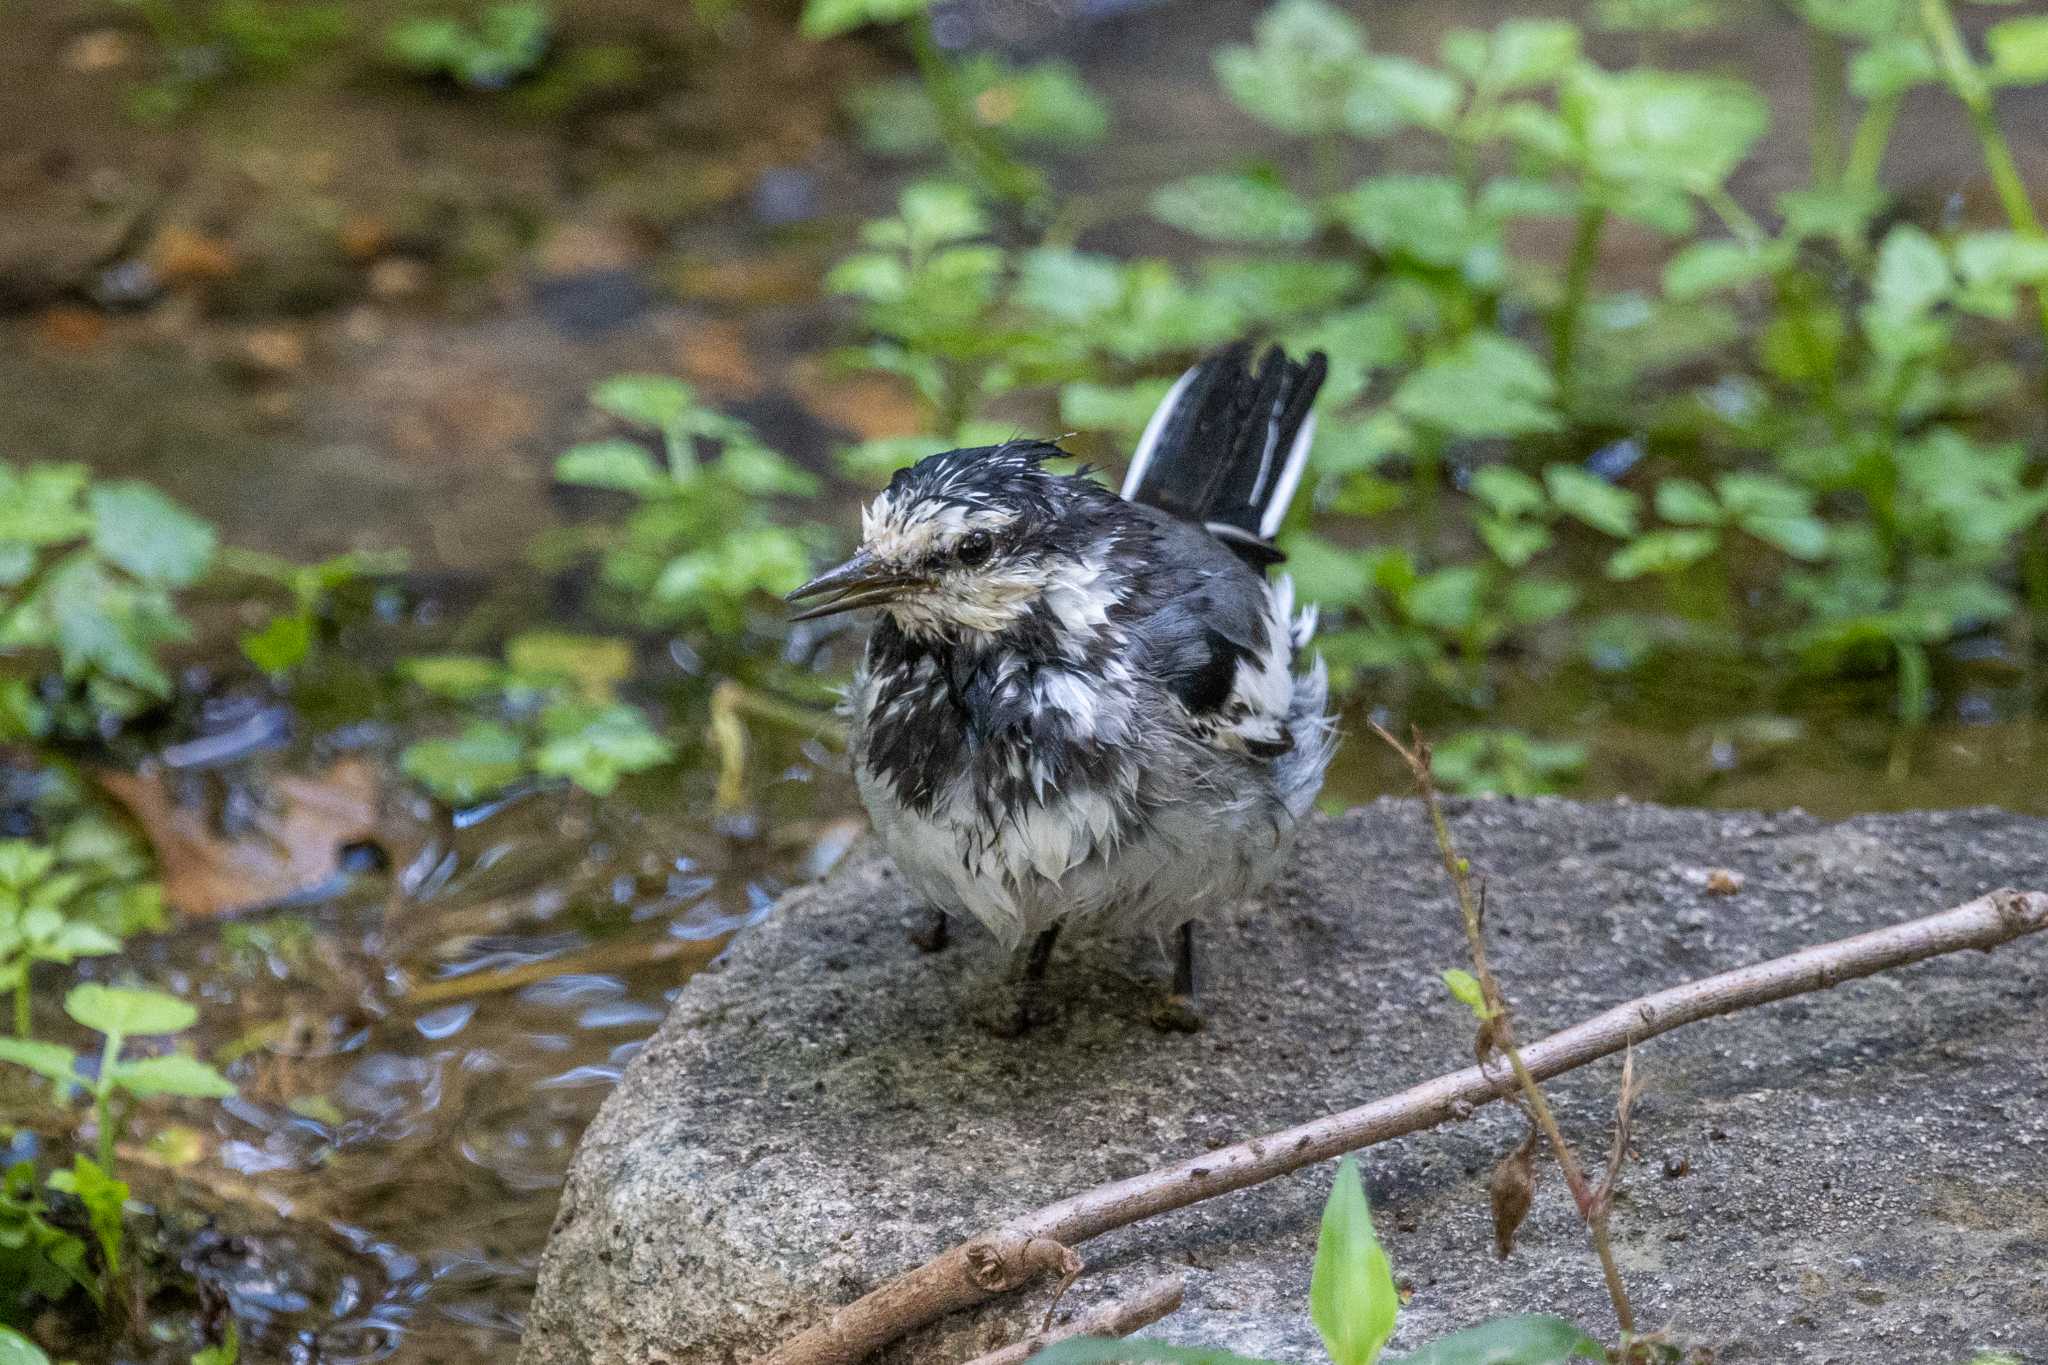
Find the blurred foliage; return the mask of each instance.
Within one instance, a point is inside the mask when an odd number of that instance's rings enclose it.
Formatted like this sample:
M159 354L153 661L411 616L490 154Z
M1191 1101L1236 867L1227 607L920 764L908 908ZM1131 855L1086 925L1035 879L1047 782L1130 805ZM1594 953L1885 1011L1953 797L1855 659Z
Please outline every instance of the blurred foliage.
M2030 15L1997 20L1973 57L1942 2L1811 0L1794 7L1840 66L1818 74L1814 179L1759 219L1728 190L1771 123L1764 95L1734 77L1598 66L1573 22L1528 17L1446 34L1433 62L1375 50L1355 16L1323 0L1282 0L1259 17L1250 41L1215 53L1216 78L1246 116L1301 146L1280 163L1209 168L1151 193L1154 217L1209 248L1190 268L1077 250L1067 223L1092 216L1087 201L1010 209L930 119L885 149L903 156L945 147L962 180L914 183L828 281L858 302L863 339L844 359L907 379L929 407L933 437L870 442L841 456L847 475L866 482L929 450L989 438L991 405L1020 390L1057 392L1059 424L1123 446L1133 439L1174 371L1202 350L1248 332L1331 355L1308 491L1282 538L1302 590L1326 608L1321 646L1342 686L1423 688L1484 718L1502 656L1586 654L1604 667L1636 665L1662 649L1708 650L1819 673L1890 671L1905 724L1930 714L1943 645L1974 633L2020 631L2048 612L2048 465L2017 439L2022 395L2045 382L2031 330L2048 274L2048 250L1983 92L2048 80L2048 25ZM1971 109L2008 225L1941 230L1898 219L1877 174L1904 93L1942 83ZM1544 791L1570 779L1584 751L1483 727L1439 752L1448 784L1471 790ZM1602 289L1597 267L1615 222L1668 243L1661 288ZM1603 4L1601 25L1647 33L1696 30L1722 18L1715 5ZM815 34L871 23L921 24L921 5L814 2L806 13ZM864 127L912 103L896 84L858 97ZM1395 138L1399 166L1346 183L1342 168ZM963 58L947 77L979 92L1003 72ZM1569 243L1561 259L1521 244L1547 238Z
M281 77L328 50L350 34L354 24L347 5L304 0L116 0L141 18L156 47L157 75L132 87L126 100L129 114L142 123L172 123L218 86L234 79L272 79Z
M466 719L454 736L415 741L400 755L401 770L441 799L460 806L487 798L530 776L565 779L595 795L610 795L623 776L663 765L675 757L675 747L656 730L638 708L617 699L616 689L633 671L632 647L618 639L535 632L508 641L504 661L477 655L437 655L406 660L399 670L413 684Z
M748 626L749 606L792 590L806 580L812 540L772 515L778 500L808 497L819 491L818 479L763 445L750 427L701 403L689 385L660 375L621 375L600 384L591 392L592 405L631 433L578 445L558 457L555 478L567 485L621 495L632 505L622 527L554 541L545 551L550 563L581 553L597 556L601 580L636 623L655 629L680 628L704 632L713 640L738 638Z
M385 47L392 60L419 74L446 77L469 89L491 91L503 89L537 69L548 54L552 21L548 6L535 0L516 0L484 6L471 20L444 16L417 16L394 22L385 34Z
M0 737L92 733L102 716L126 717L169 695L172 681L159 656L164 646L188 638L191 630L174 604L173 593L198 581L212 563L217 538L211 528L150 487L137 483L95 483L81 465L37 465L21 470L0 461Z

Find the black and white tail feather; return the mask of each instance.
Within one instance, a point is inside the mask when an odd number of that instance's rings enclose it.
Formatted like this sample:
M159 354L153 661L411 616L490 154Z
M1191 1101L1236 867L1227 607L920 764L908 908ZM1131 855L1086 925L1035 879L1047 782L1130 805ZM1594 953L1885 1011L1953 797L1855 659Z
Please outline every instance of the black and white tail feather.
M1256 370L1249 365L1252 344L1241 341L1196 363L1177 380L1148 422L1135 451L1120 494L1128 501L1155 506L1201 524L1257 568L1282 559L1272 542L1285 517L1305 469L1316 426L1311 406L1327 372L1327 359L1320 351L1297 363L1276 347L1269 348Z

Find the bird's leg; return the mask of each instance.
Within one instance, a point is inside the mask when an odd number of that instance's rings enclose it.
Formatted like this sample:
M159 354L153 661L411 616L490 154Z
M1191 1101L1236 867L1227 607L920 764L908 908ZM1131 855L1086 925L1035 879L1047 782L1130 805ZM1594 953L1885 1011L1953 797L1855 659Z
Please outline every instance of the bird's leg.
M1025 956L1021 970L1006 986L1001 996L979 1015L979 1020L990 1032L1002 1037L1016 1037L1051 1019L1054 1014L1042 999L1043 984L1060 928L1056 924L1037 935Z
M1023 980L1027 986L1035 988L1041 985L1046 975L1050 960L1060 932L1060 926L1056 923L1039 934L1033 943L1025 966Z
M915 948L924 953L935 953L943 950L950 944L950 917L943 908L931 906L925 921L909 933L909 940Z
M1159 1030L1173 1032L1193 1032L1201 1029L1203 1021L1197 1002L1195 922L1189 921L1181 926L1178 932L1171 992L1157 1003L1152 1013L1152 1022Z

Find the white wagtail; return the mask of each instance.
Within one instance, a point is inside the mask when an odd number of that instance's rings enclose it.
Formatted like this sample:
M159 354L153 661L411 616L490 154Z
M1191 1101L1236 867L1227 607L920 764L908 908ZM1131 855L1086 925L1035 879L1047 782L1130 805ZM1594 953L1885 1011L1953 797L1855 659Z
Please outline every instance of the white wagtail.
M1291 581L1265 575L1281 557L1271 544L1303 472L1314 427L1310 406L1326 372L1323 354L1297 364L1273 347L1254 371L1244 342L1195 364L1170 390L1142 436L1120 495L1082 475L1054 475L1042 463L1066 453L1052 443L1025 440L937 454L898 472L863 515L860 551L790 595L791 602L822 598L795 619L881 607L849 695L852 770L877 832L908 882L937 912L924 946L943 944L947 914L971 913L1009 949L1031 942L1019 988L1001 1014L1017 1029L1037 1015L1037 987L1059 929L1073 919L1178 936L1172 992L1154 1013L1162 1027L1194 1028L1194 921L1265 885L1320 788L1335 740L1320 659L1298 674L1293 668L1314 627L1314 611L1293 612Z

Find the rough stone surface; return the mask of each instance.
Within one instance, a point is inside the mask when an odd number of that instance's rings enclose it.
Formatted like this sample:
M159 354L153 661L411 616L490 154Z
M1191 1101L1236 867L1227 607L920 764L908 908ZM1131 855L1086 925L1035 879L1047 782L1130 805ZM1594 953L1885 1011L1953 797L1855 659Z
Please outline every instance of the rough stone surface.
M1470 1062L1470 1026L1436 977L1461 960L1461 935L1417 807L1387 801L1311 827L1285 880L1208 935L1205 1033L1158 1035L1145 1022L1158 965L1149 945L1065 943L1053 969L1061 1021L1019 1041L1001 1042L961 1020L997 967L989 941L971 933L931 958L904 943L915 911L893 869L870 853L788 900L687 989L590 1130L569 1180L522 1353L524 1365L744 1361L890 1275L995 1222L1092 1185L1374 1097ZM1955 957L1667 1035L1640 1049L1647 1090L1616 1222L1619 1256L1644 1320L1731 1361L1956 1363L1983 1349L2048 1363L2048 946L2032 940L1987 956ZM1829 826L1812 818L1546 801L1454 804L1457 837L1490 884L1494 956L1532 1038L1639 992L1941 909L1997 887L2048 888L2048 822L1982 811L1861 818ZM1520 1131L1498 1104L1462 1125L1373 1148L1363 1170L1397 1274L1412 1291L1395 1348L1504 1311L1558 1311L1612 1332L1597 1270L1552 1170L1511 1260L1493 1258L1484 1182ZM1108 1235L1081 1248L1090 1266L1062 1309L1083 1308L1179 1267L1188 1303L1153 1334L1303 1362L1322 1359L1305 1307L1315 1223L1333 1168L1322 1166ZM1046 1286L922 1331L888 1355L896 1362L956 1362L1017 1337L1046 1307ZM1563 1125L1598 1159L1619 1067L1610 1063L1553 1084Z

